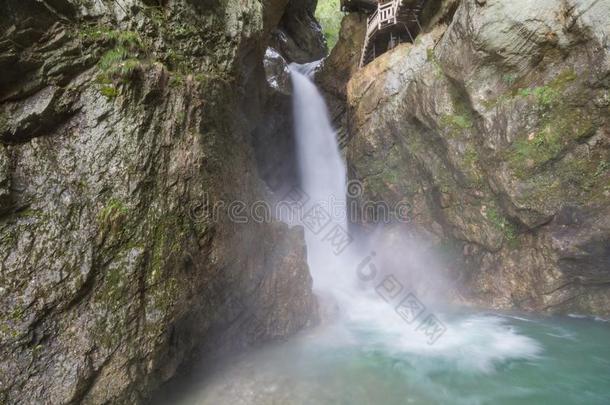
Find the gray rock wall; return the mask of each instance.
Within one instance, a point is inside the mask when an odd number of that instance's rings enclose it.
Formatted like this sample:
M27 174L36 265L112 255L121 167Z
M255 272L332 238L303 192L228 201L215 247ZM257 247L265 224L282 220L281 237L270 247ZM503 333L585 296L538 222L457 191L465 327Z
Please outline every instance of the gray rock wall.
M406 199L413 204L414 227L438 245L439 252L448 250L453 259L446 272L457 282L466 301L487 307L610 315L610 229L608 221L610 210L610 44L608 40L610 1L488 1L462 0L452 19L441 18L412 44L403 44L353 75L347 87L349 141L347 152L353 178L364 180L368 198L395 201Z
M277 223L233 223L221 209L216 216L212 208L221 202L265 200L265 186L258 175L250 135L261 119L260 105L268 95L262 62L270 34L284 14L285 1L172 1L162 2L81 0L12 1L2 4L0 54L0 360L0 403L135 403L166 381L198 350L202 355L217 354L292 334L309 323L315 310L302 233Z

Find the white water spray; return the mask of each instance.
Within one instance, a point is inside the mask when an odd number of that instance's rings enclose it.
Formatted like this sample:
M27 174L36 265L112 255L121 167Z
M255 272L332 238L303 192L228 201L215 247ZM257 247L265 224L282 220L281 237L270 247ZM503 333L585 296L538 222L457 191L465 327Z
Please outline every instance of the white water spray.
M444 283L434 270L434 258L418 251L417 241L406 241L390 232L388 237L374 238L364 237L359 246L370 246L379 253L363 260L370 252L347 249L338 255L331 241L323 236L333 226L347 230L346 199L346 170L323 98L316 87L304 73L311 74L311 65L291 65L297 157L302 190L307 194L307 210L319 204L330 217L330 222L323 232L316 232L305 226L308 251L308 262L317 294L333 300L340 312L338 322L353 333L357 342L364 331L366 339L362 344L382 346L390 352L437 357L454 362L461 367L479 370L489 370L495 361L511 358L530 357L538 352L538 344L503 327L502 322L494 318L476 316L466 319L456 319L433 312L431 300L439 296L439 291L424 298L427 314L445 323L446 331L442 340L430 345L430 335L417 326L419 321L408 322L396 310L405 296L409 296L409 288L417 289L416 295L431 285L435 288ZM399 287L388 285L388 274L380 271L376 280L364 286L358 275L358 266L374 257L378 266L388 265L390 275L396 280L402 279L403 283ZM396 293L395 297L388 298L390 293Z
M348 403L358 405L374 403L395 404L455 403L464 404L501 402L529 395L535 398L553 398L554 391L536 387L532 364L552 375L559 366L552 356L539 356L542 348L537 341L523 334L523 329L531 328L530 333L554 343L551 348L562 353L570 349L580 360L583 352L574 343L576 334L538 321L469 311L448 315L429 308L436 295L421 294L417 284L439 284L431 269L431 258L416 241L401 238L402 233L387 232L382 228L359 243L359 248L337 255L331 242L323 239L325 232L313 232L305 225L309 265L316 293L332 299L340 309L338 316L325 324L287 342L271 346L229 363L227 368L179 403L185 405L292 403L296 405ZM334 226L348 227L345 212L346 172L322 97L308 78L293 67L295 133L302 190L308 195L307 209L318 204L333 212L326 230ZM396 313L397 301L379 294L385 285L378 279L368 284L358 277L358 269L374 264L380 271L381 279L390 275L402 276L403 288L396 296L401 301L410 289L415 289L429 312L434 312L447 326L447 332L431 346L428 335L417 328L419 321L407 322ZM579 377L568 381L573 392L580 396L584 390L580 370L570 368L567 372ZM586 371L595 378L603 374L607 364L601 361ZM565 398L565 390L558 390L558 398ZM596 352L607 350L607 345L603 345ZM283 218L291 225L299 222Z
M306 240L308 248L308 260L314 281L314 288L320 293L336 292L346 288L349 283L349 276L345 271L347 252L338 252L329 233L337 232L339 236L347 237L346 202L346 170L330 120L325 102L315 86L306 75L300 72L293 66L291 70L294 96L294 118L298 165L301 182L301 188L305 193L307 202L305 210L312 213L303 219L310 222L310 227L306 226ZM319 216L319 224L314 221L313 216ZM308 64L305 73L311 73Z

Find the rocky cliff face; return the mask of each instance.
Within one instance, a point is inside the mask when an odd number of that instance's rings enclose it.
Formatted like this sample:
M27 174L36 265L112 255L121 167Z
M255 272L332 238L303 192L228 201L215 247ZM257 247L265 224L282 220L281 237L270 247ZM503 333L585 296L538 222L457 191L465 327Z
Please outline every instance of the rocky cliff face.
M309 322L315 309L302 234L277 223L236 223L227 217L226 204L236 200L248 204L267 197L256 167L251 135L263 116L262 107L273 93L266 84L262 59L271 34L286 15L287 1L193 1L11 0L3 4L0 23L0 243L0 403L135 403L168 378L199 346L204 354L218 353L294 333Z
M552 0L538 1L462 0L456 10L449 2L434 2L436 10L425 17L428 27L414 44L403 44L353 74L346 88L348 144L347 151L352 177L363 180L368 198L392 201L407 199L413 205L414 229L454 257L455 265L449 270L468 302L500 308L610 315L610 54L609 29L610 1L588 1Z
M365 38L366 28L366 18L356 13L350 13L343 18L337 44L332 50L329 57L325 59L322 67L316 76L316 81L324 93L329 110L330 117L338 131L338 138L341 146L345 146L348 136L347 125L347 81L358 71L361 53L361 48Z
M257 127L252 132L252 137L258 169L269 189L277 195L281 195L298 182L296 165L295 144L293 135L292 92L289 65L291 63L303 64L321 60L327 53L327 48L320 26L314 17L317 0L294 0L290 1L278 26L272 33L271 41L265 55L264 64L265 76L270 86L266 95L257 106L262 116Z
M271 46L275 49L282 53L287 60L301 64L322 59L327 53L327 47L319 24L315 18L315 12L318 0L290 0L278 26L272 33L272 37Z

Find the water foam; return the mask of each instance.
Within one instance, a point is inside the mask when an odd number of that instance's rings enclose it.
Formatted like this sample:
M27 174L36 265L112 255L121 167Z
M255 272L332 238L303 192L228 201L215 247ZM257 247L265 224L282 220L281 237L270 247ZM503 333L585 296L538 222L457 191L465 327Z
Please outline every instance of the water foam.
M355 270L357 261L353 251L347 250L339 255L333 252L332 245L306 227L306 240L308 248L308 260L316 291L332 298L340 308L341 314L340 322L347 332L340 335L345 345L356 344L371 350L382 350L394 357L408 357L425 358L469 372L492 373L496 364L515 359L532 359L542 351L537 341L521 335L501 317L480 315L459 318L437 315L448 329L441 338L432 345L427 336L418 329L418 320L409 325L395 312L395 304L386 301L371 288L358 288ZM346 194L346 170L324 101L317 88L306 75L300 72L298 66L291 65L294 97L295 131L301 186L310 200L310 206L318 203L323 206L332 200L344 211L339 215L333 215L332 223L347 229L347 218L345 214ZM397 261L404 263L414 259L416 251ZM410 263L411 272L418 263ZM304 69L311 71L311 64Z

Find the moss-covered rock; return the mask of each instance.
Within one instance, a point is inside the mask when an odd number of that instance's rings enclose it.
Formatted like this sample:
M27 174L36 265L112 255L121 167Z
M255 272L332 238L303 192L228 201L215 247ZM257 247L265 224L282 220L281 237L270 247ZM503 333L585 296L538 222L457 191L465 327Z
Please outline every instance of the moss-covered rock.
M433 25L412 44L402 44L352 75L348 87L348 118L351 130L347 153L352 175L366 184L366 197L394 201L405 198L413 202L415 225L425 236L463 246L462 269L452 276L461 281L464 296L483 306L610 315L607 262L609 229L606 222L610 209L609 175L610 137L608 106L610 59L604 38L609 27L595 16L610 11L610 2L579 2L568 8L559 0L505 2L464 0L453 14L427 16ZM450 25L437 24L452 15Z
M160 7L157 2L128 1L123 4L84 0L62 0L50 2L10 1L0 17L3 39L0 45L0 305L0 403L139 403L196 354L216 355L294 333L309 323L316 310L301 232L276 223L233 224L223 211L213 214L208 203L264 200L266 187L258 175L250 138L251 130L260 124L256 106L266 96L262 62L264 51L288 2L222 1L218 2L175 1Z

